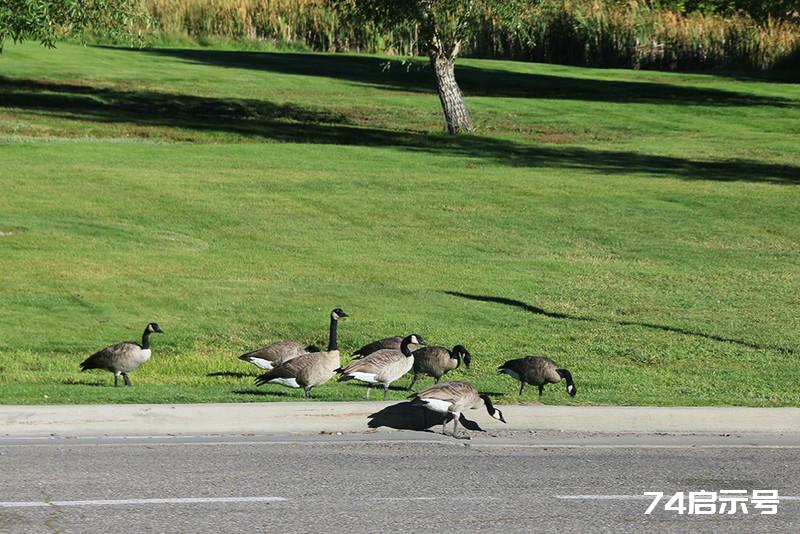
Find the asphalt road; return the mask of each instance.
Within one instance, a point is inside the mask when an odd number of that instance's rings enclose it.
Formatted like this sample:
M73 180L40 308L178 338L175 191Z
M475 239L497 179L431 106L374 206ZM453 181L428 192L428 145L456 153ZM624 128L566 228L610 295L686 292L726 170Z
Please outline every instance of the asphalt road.
M209 436L170 438L0 438L0 532L380 532L536 532L797 532L800 521L800 440L795 436L627 436L530 432L488 435L467 441L421 432L384 432L361 434L301 436ZM762 515L748 503L748 515L682 515L661 509L645 516L650 500L642 495L647 491L675 492L723 489L777 489L781 498L777 515Z

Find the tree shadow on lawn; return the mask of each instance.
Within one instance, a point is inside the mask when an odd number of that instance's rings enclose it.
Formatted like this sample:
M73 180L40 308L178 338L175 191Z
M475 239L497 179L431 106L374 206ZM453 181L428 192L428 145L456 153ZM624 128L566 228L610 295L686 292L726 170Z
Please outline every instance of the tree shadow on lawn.
M592 150L580 147L523 144L509 140L472 135L452 136L442 134L361 127L351 124L346 116L325 110L251 99L229 99L146 91L131 91L82 85L9 78L0 76L0 108L42 112L53 117L113 124L129 124L151 127L178 128L203 132L231 133L247 137L283 142L392 147L413 151L487 160L495 164L513 167L537 167L573 170L603 175L648 174L652 176L697 180L764 182L784 184L800 184L800 167L740 159L705 161L618 151Z
M451 291L442 291L446 294L475 301L496 303L518 308L527 312L552 318L579 321L587 321L625 326L635 326L675 333L735 344L757 350L773 350L790 354L795 354L795 349L788 347L765 345L738 339L688 330L683 328L644 322L604 319L600 319L584 316L579 316L556 312L547 311L519 300L495 296L480 295Z
M760 96L727 90L695 87L665 83L609 80L570 77L546 74L522 73L456 64L456 74L459 84L466 96L529 98L632 103L672 103L686 105L740 106L763 105L785 107L798 107L800 103L792 100ZM197 49L175 49L171 48L135 49L124 48L119 50L178 58L187 62L233 68L240 68L285 74L342 79L357 83L404 91L434 93L433 73L425 62L415 61L408 67L400 60L390 60L378 57L323 54L231 51Z

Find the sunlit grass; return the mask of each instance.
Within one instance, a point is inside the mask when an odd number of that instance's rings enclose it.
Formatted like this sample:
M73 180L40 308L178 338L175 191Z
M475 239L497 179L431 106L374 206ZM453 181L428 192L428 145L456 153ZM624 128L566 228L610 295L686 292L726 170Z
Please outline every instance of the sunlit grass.
M425 70L381 70L382 58L186 50L132 51L62 45L52 52L31 44L7 47L0 61L0 400L6 403L185 402L300 400L301 391L253 384L257 370L235 357L270 340L288 339L325 345L329 309L339 305L351 315L339 328L344 355L372 339L415 331L438 345L465 344L474 357L472 370L452 373L509 402L517 401L517 383L495 371L504 360L530 353L548 354L573 372L580 394L569 400L562 386L548 387L543 403L685 405L799 405L800 283L800 155L797 147L800 95L796 85L743 80L738 77L613 71L488 61L464 61L460 73L479 133L454 140L441 135L438 103ZM148 321L158 321L166 333L153 338L153 359L131 374L134 388L114 388L110 372L79 372L78 363L106 344L137 338ZM316 389L317 399L361 399L363 386L331 383ZM533 387L521 400L539 400Z

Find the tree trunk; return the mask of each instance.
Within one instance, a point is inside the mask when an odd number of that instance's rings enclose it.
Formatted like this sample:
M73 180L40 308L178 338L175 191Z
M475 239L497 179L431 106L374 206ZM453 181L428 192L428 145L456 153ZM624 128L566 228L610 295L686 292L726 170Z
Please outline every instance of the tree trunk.
M472 131L473 127L470 115L467 109L460 89L456 81L454 71L454 60L440 55L431 55L431 63L434 70L437 88L448 133L455 134Z

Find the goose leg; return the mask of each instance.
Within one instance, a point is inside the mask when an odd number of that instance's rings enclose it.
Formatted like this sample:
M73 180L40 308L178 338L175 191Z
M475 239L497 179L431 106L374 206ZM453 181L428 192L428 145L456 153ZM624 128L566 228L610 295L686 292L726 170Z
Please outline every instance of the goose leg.
M120 374L116 373L114 375L114 386L117 387L118 387L118 383L119 375Z
M366 400L369 400L370 396L371 389L371 385L368 385L367 388L366 396Z
M384 393L383 400L387 400L388 398L388 391L389 385L390 384L386 383L384 385Z
M522 395L526 384L524 381L521 381L521 386L519 391L519 395Z
M438 384L440 381L441 377L435 377L435 384Z
M448 418L448 414L445 414L444 417L442 424L442 434L445 435L446 435L446 424L448 421L447 416Z
M414 386L418 378L418 374L414 374L411 382L407 389L409 391L413 390L413 386Z
M121 372L124 382L124 384L127 386L131 386L132 384L127 374L128 373L123 372L122 374Z
M307 386L304 389L304 397L307 398L311 398L311 388Z
M453 435L454 438L458 438L458 422L460 415L460 413L453 413L454 422Z
M540 385L538 386L539 396L541 396L543 395L543 385Z

